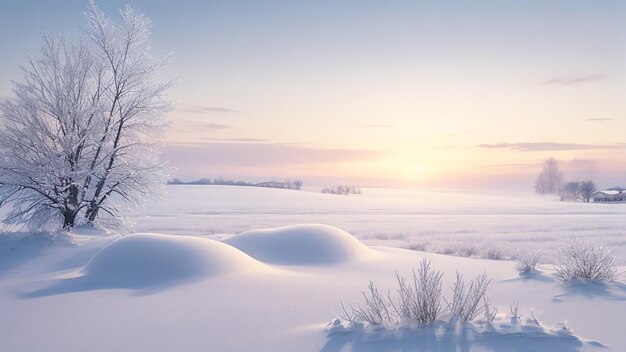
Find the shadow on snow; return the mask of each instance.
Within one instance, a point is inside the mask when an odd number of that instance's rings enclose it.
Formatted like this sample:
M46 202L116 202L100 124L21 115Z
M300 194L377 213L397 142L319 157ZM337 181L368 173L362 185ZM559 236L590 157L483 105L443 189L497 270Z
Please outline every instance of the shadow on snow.
M616 282L608 284L590 280L571 280L571 281L563 283L559 286L565 291L563 293L556 295L551 299L555 302L561 302L567 298L582 297L588 299L602 298L607 300L626 301L626 286L622 283Z
M378 330L363 332L342 332L330 334L326 343L319 352L337 352L347 349L354 351L372 352L387 351L430 351L434 352L445 351L465 352L476 351L509 351L513 352L532 351L570 352L578 351L583 344L576 336L546 333L542 331L525 331L505 333L501 333L494 330L478 332L468 327L463 327L455 329L429 326L416 329Z

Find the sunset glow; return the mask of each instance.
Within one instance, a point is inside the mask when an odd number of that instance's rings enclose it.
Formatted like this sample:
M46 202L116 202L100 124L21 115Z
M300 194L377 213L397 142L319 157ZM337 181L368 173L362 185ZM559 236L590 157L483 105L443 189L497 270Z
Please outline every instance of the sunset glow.
M177 108L168 115L172 125L166 133L164 154L173 168L172 175L183 178L224 177L255 179L298 177L313 185L337 182L384 186L529 188L544 159L555 156L571 177L593 175L602 186L611 186L626 177L625 110L626 66L626 36L622 27L626 6L618 2L595 3L586 1L544 2L421 3L407 1L355 4L330 2L316 7L300 2L258 2L242 8L238 2L171 4L131 1L131 5L144 9L157 25L154 37L156 54L173 53L167 74L180 82L170 95ZM39 26L55 31L81 24L80 5L60 10L42 2L30 19L14 14L31 9L17 1L9 3L11 17L0 14L0 44L15 48L0 54L0 76L14 78L22 55L37 49ZM26 33L19 42L7 34L18 18ZM0 82L0 96L9 97L9 79ZM109 11L120 6L121 1L108 1L101 6ZM46 13L67 10L63 21Z

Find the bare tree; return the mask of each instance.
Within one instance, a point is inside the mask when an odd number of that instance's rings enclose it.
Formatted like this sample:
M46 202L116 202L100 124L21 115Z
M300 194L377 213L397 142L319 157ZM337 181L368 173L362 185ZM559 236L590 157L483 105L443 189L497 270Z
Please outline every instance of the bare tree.
M585 181L581 182L580 187L580 194L584 202L589 202L591 199L592 194L596 192L596 187L593 181L589 180L590 181Z
M581 183L577 181L572 181L570 182L566 182L563 186L559 192L562 201L563 200L577 200L581 197L580 190Z
M540 194L553 194L557 193L560 189L564 179L563 173L560 171L558 159L550 158L544 161L542 172L538 176L535 182L535 191Z
M92 82L90 77L95 63L85 42L68 43L63 37L56 39L44 32L40 57L36 59L27 56L27 65L20 67L24 82L16 82L13 91L15 97L0 106L2 128L0 132L0 155L2 159L0 166L0 205L13 204L4 221L9 224L24 224L34 227L41 227L50 222L61 222L66 229L74 225L76 218L83 207L84 192L82 181L85 177L85 161L95 148L92 131L97 128L98 121L94 117L98 113L90 87Z
M55 39L45 33L39 59L27 58L27 65L21 68L24 80L14 85L15 98L1 105L0 156L3 162L0 168L0 206L12 203L12 208L3 222L10 224L25 224L35 228L50 224L69 230L77 223L79 216L93 224L101 210L115 220L123 216L123 206L138 205L142 200L155 196L166 180L156 149L164 127L164 114L170 107L163 97L171 82L155 82L154 75L165 61L152 59L148 54L151 23L145 16L128 6L120 11L122 22L118 24L107 17L91 2L87 12L89 24L86 34L76 42L70 42L63 38ZM122 202L112 202L111 198L116 198Z
M164 113L170 108L168 103L163 99L165 91L172 85L172 81L154 82L154 74L164 64L164 60L154 60L149 56L151 21L142 14L127 6L121 12L122 22L119 26L98 9L92 1L87 12L89 23L88 34L95 46L99 61L102 65L103 75L101 102L105 112L105 126L100 135L99 147L92 161L92 172L95 177L89 178L86 183L87 188L93 188L93 193L89 195L85 218L93 223L101 210L113 216L120 215L117 203L107 201L113 195L118 195L128 203L133 204L154 193L155 189L164 184L162 166L158 159L156 150L158 138L162 134L164 123Z

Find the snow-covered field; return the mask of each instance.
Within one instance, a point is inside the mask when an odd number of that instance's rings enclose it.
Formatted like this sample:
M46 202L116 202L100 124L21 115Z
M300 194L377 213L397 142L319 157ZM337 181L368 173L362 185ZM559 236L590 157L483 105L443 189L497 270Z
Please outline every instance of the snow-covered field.
M531 193L485 193L447 190L427 191L396 189L363 189L361 195L344 196L318 193L320 188L311 188L311 192L243 187L215 186L168 186L168 200L148 206L145 217L135 219L137 231L192 235L229 234L255 229L303 223L323 223L339 227L349 232L367 244L408 248L437 253L488 258L513 256L523 248L540 249L546 262L553 262L558 248L566 240L579 238L601 242L611 249L619 264L626 265L626 204L598 204L561 202L554 198L536 196Z
M478 257L489 245L512 250L525 246L537 246L550 255L562 240L572 237L606 240L624 264L624 205L606 205L563 203L531 196L388 190L365 190L362 196L346 197L305 192L235 187L170 187L169 200L149 206L143 217L136 217L137 230L154 233L128 236L102 235L93 230L77 229L77 245L36 235L25 239L13 233L0 238L0 351L472 351L626 351L626 286L620 283L605 285L587 283L561 284L553 278L551 265L541 265L539 274L518 276L511 261L464 258L393 247L424 243L428 250L475 246ZM492 280L487 295L500 312L492 329L475 323L462 328L404 326L399 328L327 333L326 326L343 303L362 302L362 293L371 279L383 290L394 290L395 270L406 274L424 258L430 259L434 268L444 272L444 291L448 292L457 270L469 279L485 272ZM513 324L507 314L510 302L518 301L525 321L534 314L541 324ZM357 238L331 226L309 225L232 234L267 227L311 222L330 224L354 233ZM619 266L619 280L624 283L626 266ZM571 331L563 330L563 321Z

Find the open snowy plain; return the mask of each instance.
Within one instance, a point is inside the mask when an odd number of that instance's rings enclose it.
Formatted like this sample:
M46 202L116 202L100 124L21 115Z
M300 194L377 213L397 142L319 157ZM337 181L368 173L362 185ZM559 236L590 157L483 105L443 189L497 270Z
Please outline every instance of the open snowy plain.
M516 194L489 195L456 191L416 191L364 189L360 196L339 196L302 191L216 186L168 186L168 200L152 204L136 218L135 235L103 234L93 230L77 229L76 244L60 239L51 244L48 237L7 234L0 239L0 351L608 351L626 351L626 286L619 282L608 285L581 282L561 284L552 276L556 249L569 238L603 241L617 256L619 281L624 282L626 205L574 204ZM486 294L499 311L491 326L478 321L466 325L390 326L384 329L360 328L336 321L334 326L326 326L341 309L341 303L362 303L362 293L372 279L382 291L395 293L395 271L407 274L426 257L434 268L443 272L443 292L448 297L457 270L469 280L485 272L492 281ZM512 256L525 247L541 249L543 258L537 274L519 276L512 261L480 259ZM518 301L522 316L517 322L509 314L509 303Z
M539 249L547 262L553 262L560 246L569 239L586 239L601 242L614 253L620 265L626 265L626 204L601 204L562 202L554 197L541 197L530 193L492 193L446 190L364 189L361 195L345 196L319 193L321 187L298 191L229 186L168 186L167 200L150 205L143 216L135 218L135 231L204 236L239 233L244 231L304 223L321 223L338 227L350 233L366 244L408 248L436 253L496 259L515 256L522 249Z

